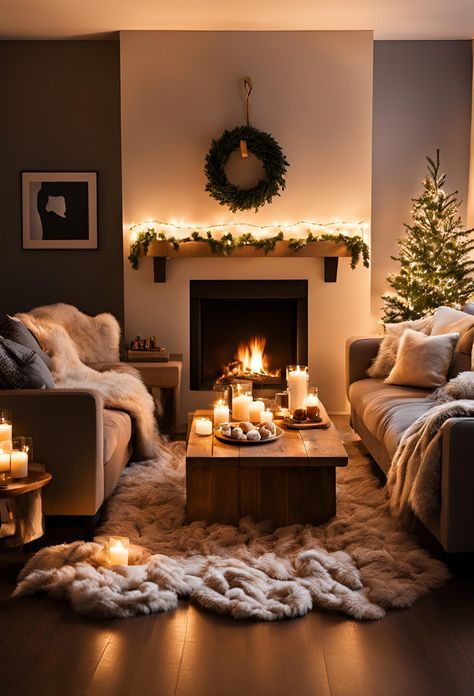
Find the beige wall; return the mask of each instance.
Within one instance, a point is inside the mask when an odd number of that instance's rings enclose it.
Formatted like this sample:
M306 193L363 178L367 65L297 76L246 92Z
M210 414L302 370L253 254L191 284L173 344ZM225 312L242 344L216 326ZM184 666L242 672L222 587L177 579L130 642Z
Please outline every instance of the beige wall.
M324 221L337 219L370 221L372 112L372 32L121 32L122 156L125 254L130 224L153 218L165 221L175 218L191 223L209 224L234 219L262 224L305 219ZM310 371L330 411L344 411L344 342L348 335L370 329L370 273L362 269L352 272L347 258L340 261L340 276L337 285L322 282L322 260L293 260L185 259L170 262L167 284L153 284L150 259L145 261L138 273L125 266L125 306L127 335L154 333L172 350L185 353L183 411L208 402L208 394L188 391L189 279L308 278L310 291L309 313ZM247 74L253 78L252 113L255 127L271 132L280 143L290 163L285 194L257 214L249 212L233 216L206 194L203 164L212 138L244 121L240 80Z

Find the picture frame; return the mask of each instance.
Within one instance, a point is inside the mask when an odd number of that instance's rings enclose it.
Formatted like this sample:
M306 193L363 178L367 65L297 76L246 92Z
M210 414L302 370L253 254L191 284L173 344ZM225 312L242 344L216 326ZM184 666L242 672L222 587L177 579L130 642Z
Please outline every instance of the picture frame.
M22 249L34 249L38 250L59 249L65 250L98 249L97 200L97 171L75 172L21 171L22 206Z

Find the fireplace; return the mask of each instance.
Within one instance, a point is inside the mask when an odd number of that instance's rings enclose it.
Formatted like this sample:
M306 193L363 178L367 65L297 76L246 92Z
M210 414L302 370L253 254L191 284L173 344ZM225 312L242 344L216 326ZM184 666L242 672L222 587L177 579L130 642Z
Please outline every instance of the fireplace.
M285 369L288 364L307 363L308 286L306 280L246 280L242 281L190 281L190 389L195 390L210 390L217 381L229 381L234 377L247 377L265 392L279 390L285 386Z

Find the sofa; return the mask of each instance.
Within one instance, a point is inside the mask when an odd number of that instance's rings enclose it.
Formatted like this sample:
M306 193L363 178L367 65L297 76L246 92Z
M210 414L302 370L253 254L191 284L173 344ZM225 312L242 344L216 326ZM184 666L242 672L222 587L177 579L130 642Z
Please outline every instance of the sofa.
M350 337L346 346L346 380L347 394L350 404L351 424L372 457L383 472L387 473L403 433L415 420L434 406L434 402L426 398L432 393L423 389L385 384L383 380L367 377L367 371L376 356L383 337ZM474 418L465 417L448 419L442 427L441 504L439 517L423 523L448 553L474 551ZM472 369L470 355L458 354L450 369L448 378L454 377L461 372ZM463 310L474 315L474 304L470 303Z
M80 519L81 524L93 524L103 502L111 495L123 469L129 461L133 451L133 429L131 417L123 411L103 407L102 397L92 389L21 389L0 391L0 406L11 410L14 414L15 432L33 436L35 461L42 463L53 476L51 483L43 489L43 511L52 521L61 522L63 517Z

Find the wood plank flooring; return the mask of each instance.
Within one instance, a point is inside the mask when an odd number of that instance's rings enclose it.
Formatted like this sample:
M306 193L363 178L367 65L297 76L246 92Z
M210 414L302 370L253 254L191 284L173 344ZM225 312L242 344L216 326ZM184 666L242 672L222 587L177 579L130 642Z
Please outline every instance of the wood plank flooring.
M364 623L315 611L300 619L275 623L239 622L207 612L183 600L175 611L146 617L99 621L79 616L63 603L42 597L14 600L9 597L24 559L20 553L10 552L0 556L0 696L136 696L433 696L472 696L474 692L474 562L471 556L453 561L455 579L408 610L391 612L381 621ZM351 437L346 427L343 437Z

